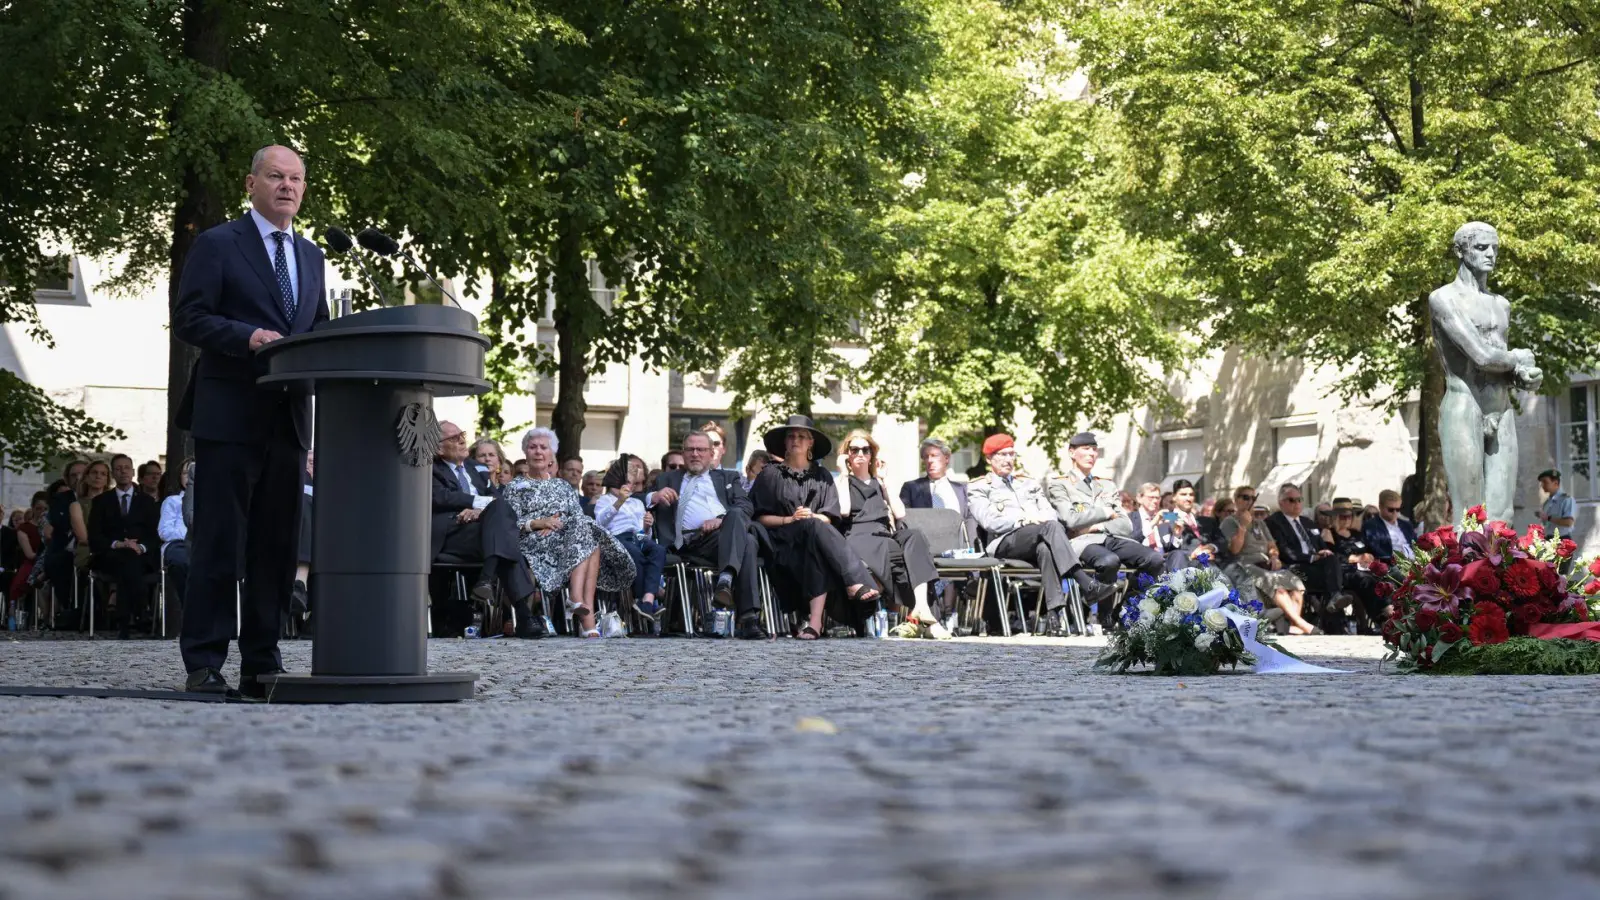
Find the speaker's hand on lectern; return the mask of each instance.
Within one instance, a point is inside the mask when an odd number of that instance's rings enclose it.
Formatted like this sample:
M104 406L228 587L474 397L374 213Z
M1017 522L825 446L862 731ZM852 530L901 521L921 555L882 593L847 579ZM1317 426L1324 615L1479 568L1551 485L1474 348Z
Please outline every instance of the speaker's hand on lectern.
M268 343L282 338L281 334L272 330L257 328L251 335L249 339L249 349L255 350Z

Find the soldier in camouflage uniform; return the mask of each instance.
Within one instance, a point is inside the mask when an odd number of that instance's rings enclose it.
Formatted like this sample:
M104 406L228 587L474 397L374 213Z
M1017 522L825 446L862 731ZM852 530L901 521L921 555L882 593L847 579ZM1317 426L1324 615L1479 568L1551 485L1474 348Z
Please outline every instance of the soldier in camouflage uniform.
M1131 539L1132 524L1120 501L1120 489L1109 479L1093 476L1092 470L1100 455L1095 434L1084 431L1069 440L1069 454L1074 466L1067 474L1050 482L1046 494L1057 515L1072 537L1072 542L1085 567L1094 571L1098 582L1115 586L1119 569L1125 566L1158 578L1164 571L1165 560L1161 553ZM1102 614L1109 614L1111 610L1101 609Z

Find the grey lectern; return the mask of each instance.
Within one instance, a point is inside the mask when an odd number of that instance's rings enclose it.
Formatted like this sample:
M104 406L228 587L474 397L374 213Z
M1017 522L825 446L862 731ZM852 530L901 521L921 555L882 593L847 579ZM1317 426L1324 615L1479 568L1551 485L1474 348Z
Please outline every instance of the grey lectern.
M261 677L272 702L444 702L471 698L477 674L427 672L427 583L430 570L431 464L439 443L439 426L432 409L433 397L484 393L490 386L483 376L488 339L478 333L476 317L456 307L420 305L374 309L326 321L310 332L270 343L258 351L268 369L258 384L303 384L315 393L316 481L311 579L315 618L311 673Z

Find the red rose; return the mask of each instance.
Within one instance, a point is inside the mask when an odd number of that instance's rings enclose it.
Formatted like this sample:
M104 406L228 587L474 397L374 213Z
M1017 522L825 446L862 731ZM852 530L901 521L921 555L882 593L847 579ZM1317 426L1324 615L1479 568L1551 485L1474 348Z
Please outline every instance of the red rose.
M1417 538L1416 545L1419 549L1426 551L1431 551L1437 548L1439 545L1438 539L1431 533L1425 533ZM1600 575L1600 571L1594 574Z
M1600 592L1600 581L1591 581L1585 585L1583 590L1586 595L1593 595Z
M1414 619L1414 624L1417 630L1426 632L1437 626L1439 621L1439 617L1437 613L1431 610L1423 609L1417 612Z
M1512 528L1503 524L1498 528L1493 530L1495 535L1507 540L1516 540L1518 537L1516 531Z
M1527 635L1529 626L1538 623L1543 617L1543 611L1535 604L1527 604L1516 608L1511 612L1511 629L1513 633L1520 635Z
M1392 645L1398 643L1400 631L1398 624L1394 619L1389 619L1384 622L1381 628L1381 633L1385 642Z
M1474 609L1469 626L1469 637L1474 645L1495 644L1505 642L1509 637L1504 611L1493 603L1480 603Z
M1440 626L1440 640L1449 643L1454 643L1461 640L1463 636L1463 631L1459 625L1451 621L1445 621Z
M1453 537L1455 529L1453 525L1444 525L1434 530L1436 531L1432 532L1442 540L1448 537Z
M1570 539L1562 538L1559 542L1555 551L1558 558L1567 559L1572 558L1578 546Z
M1507 523L1503 520L1493 520L1486 523L1485 527L1485 531L1491 533L1496 533L1507 527Z
M1485 506L1481 504L1468 508L1466 515L1467 517L1475 519L1482 523L1487 517Z
M1588 572L1596 577L1600 577L1600 557L1596 557L1588 566Z
M1381 578L1386 576L1390 569L1390 565L1378 560L1374 560L1370 568L1371 573L1375 576Z

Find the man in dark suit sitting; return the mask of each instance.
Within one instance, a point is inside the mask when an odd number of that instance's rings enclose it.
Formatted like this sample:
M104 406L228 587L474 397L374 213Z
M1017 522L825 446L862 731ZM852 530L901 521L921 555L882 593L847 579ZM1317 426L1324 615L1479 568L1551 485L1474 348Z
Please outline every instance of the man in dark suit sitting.
M922 443L919 451L925 472L924 476L903 483L899 494L902 504L907 508L954 508L961 513L969 541L977 539L978 533L977 523L970 514L967 498L968 484L949 479L950 449L945 442L937 438L927 438Z
M467 444L463 431L451 421L441 422L441 443L432 471L431 559L448 552L453 557L482 562L480 573L471 591L475 599L490 602L500 586L511 600L518 620L518 637L536 636L529 600L536 587L519 548L519 530L514 512L507 503L497 500L498 489L488 484L486 467L468 459ZM466 623L459 620L470 612L456 608L436 617L435 627L444 634L458 633Z
M713 455L709 436L703 431L691 431L683 440L684 469L662 471L645 505L653 511L656 539L670 548L670 552L697 564L716 568L717 574L714 603L721 608L736 606L738 613L737 638L755 640L768 637L759 614L759 570L757 560L757 544L751 520L753 510L738 472L711 468Z
M1411 521L1401 516L1402 499L1400 494L1392 490L1382 490L1378 497L1378 515L1366 517L1363 523L1364 538L1374 557L1386 564L1391 564L1396 553L1409 554L1416 540L1415 527Z
M1159 484L1147 483L1140 486L1135 511L1128 516L1132 529L1131 539L1164 554L1166 571L1170 572L1182 569L1200 567L1193 559L1202 552L1214 553L1216 548L1207 546L1200 536L1197 523L1178 509L1161 510L1162 492ZM1188 488L1188 496L1192 503L1193 490L1191 482L1181 479L1173 485L1175 496L1181 489L1180 484Z
M145 578L157 569L160 542L158 534L160 510L155 501L134 483L135 468L131 457L118 453L110 462L115 488L94 498L90 516L91 568L104 574L112 580L117 592L118 639L128 639L134 610L142 605L147 593Z
M1341 562L1323 540L1314 519L1301 513L1304 503L1302 490L1294 483L1286 483L1278 489L1279 511L1267 517L1267 527L1279 549L1282 563L1301 577L1310 592L1321 596L1326 602L1334 599L1342 589L1342 571Z
M267 695L259 677L283 671L277 642L293 589L305 458L312 436L311 402L303 388L257 386L256 379L267 371L254 355L266 343L309 331L326 318L323 252L292 228L305 190L305 168L298 155L286 147L270 146L257 151L244 185L252 204L245 216L198 234L187 256L171 312L173 335L201 351L175 416L177 426L191 431L195 445L195 517L189 540L190 568L180 642L189 691L226 694L230 689L221 672L234 631L237 582L243 577L242 617L237 623L241 668L239 692L257 698Z

